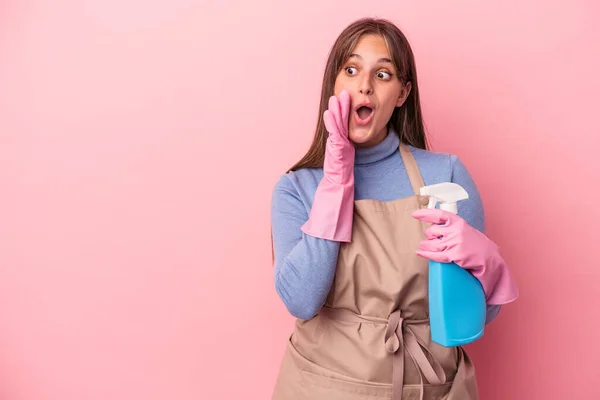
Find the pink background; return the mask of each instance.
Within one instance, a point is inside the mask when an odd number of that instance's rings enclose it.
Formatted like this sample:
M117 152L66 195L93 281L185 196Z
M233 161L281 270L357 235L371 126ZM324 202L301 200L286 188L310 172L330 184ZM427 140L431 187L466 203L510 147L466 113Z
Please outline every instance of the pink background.
M251 1L32 0L0 2L0 394L2 400L208 399L268 399L293 322L274 292L269 237L270 194L277 177L304 153L312 137L325 57L336 36L349 22L364 15L391 18L405 30L416 52L426 120L436 151L458 153L476 179L484 199L490 236L501 246L522 291L519 301L505 308L480 342L468 347L476 364L483 400L600 398L597 294L600 290L600 247L598 243L600 147L598 123L600 15L596 0L553 1L378 1L369 6L363 1Z

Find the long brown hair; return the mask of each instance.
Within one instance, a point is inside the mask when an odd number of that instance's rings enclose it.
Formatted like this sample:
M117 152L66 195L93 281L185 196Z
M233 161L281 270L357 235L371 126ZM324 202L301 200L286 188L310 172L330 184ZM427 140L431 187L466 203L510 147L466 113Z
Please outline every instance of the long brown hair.
M395 109L388 123L388 127L392 127L398 135L401 142L424 150L429 148L422 117L415 59L408 40L399 28L391 22L385 19L373 18L362 18L347 26L339 35L330 51L324 72L319 110L315 133L311 144L307 152L288 172L304 168L322 168L324 163L325 149L328 135L323 120L323 113L327 109L330 96L334 93L335 80L341 69L362 36L366 34L377 34L384 38L399 79L405 84L410 82L411 90L406 100L401 107ZM273 236L271 232L272 256L274 262Z
M328 106L329 99L333 94L336 77L361 37L366 34L377 34L384 38L399 78L404 84L411 83L412 88L406 100L401 107L395 109L388 123L393 128L400 138L401 142L423 149L429 148L422 117L416 68L414 56L408 40L398 27L386 19L370 18L363 18L354 22L345 28L338 37L330 51L324 72L319 110L315 133L311 144L306 154L287 171L293 171L303 168L321 168L324 162L325 148L328 135L323 120L323 114Z

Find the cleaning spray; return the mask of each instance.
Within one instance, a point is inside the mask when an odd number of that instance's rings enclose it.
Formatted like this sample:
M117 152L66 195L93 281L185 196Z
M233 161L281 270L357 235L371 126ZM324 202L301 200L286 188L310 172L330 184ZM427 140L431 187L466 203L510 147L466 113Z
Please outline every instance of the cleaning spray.
M453 262L443 263L429 261L429 306L431 333L433 341L445 347L451 347L463 345L474 341L483 336L486 317L486 303L484 290L479 281L467 270ZM459 184L448 182L426 186L420 189L420 195L429 197L428 208L435 208L437 203L441 209L458 215L457 202L468 198L468 194Z

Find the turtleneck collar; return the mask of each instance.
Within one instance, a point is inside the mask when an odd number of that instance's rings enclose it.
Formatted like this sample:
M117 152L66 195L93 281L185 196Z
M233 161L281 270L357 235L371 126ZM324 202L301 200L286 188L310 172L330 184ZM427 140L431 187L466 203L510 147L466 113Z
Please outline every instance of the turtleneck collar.
M387 135L384 140L375 146L364 148L356 148L355 155L355 164L370 164L381 160L389 156L398 150L400 142L399 138L394 129L390 127Z

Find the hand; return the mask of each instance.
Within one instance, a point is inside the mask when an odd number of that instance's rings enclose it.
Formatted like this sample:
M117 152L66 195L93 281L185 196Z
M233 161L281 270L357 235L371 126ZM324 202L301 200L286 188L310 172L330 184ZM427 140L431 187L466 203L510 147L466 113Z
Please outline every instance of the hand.
M421 241L417 254L430 260L445 263L454 262L458 265L470 271L481 283L485 291L488 304L503 304L515 300L518 296L518 290L500 253L498 246L485 235L471 226L463 219L457 215L443 210L433 208L415 211L412 216L417 219L434 224L425 230L426 240Z
M308 220L301 228L304 233L315 237L342 242L351 242L354 205L354 171L355 149L353 144L348 137L350 97L347 91L341 91L339 98L332 96L329 101L329 108L324 113L323 118L325 126L329 134L326 143L323 169L324 175L316 191Z
M340 92L339 98L331 96L329 102L329 108L324 112L323 117L324 123L329 135L327 140L324 165L324 174L331 182L342 185L354 183L354 170L355 148L353 144L349 139L349 133L348 129L349 123L350 97L347 91Z

